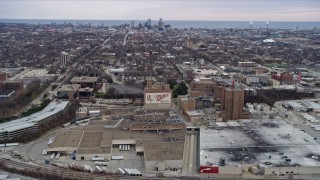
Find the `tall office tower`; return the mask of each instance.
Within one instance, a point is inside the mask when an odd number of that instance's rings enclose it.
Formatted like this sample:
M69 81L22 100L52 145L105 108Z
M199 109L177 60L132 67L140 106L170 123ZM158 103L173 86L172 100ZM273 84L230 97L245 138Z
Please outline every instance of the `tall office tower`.
M164 28L164 21L163 23L162 18L160 18L158 22L158 28Z
M147 27L151 27L151 19L148 19L147 22Z
M131 21L131 28L134 28L134 25L135 21L133 21L135 20Z
M63 51L63 52L60 53L60 61L61 65L66 65L69 61L70 57L69 53Z
M222 96L224 96L222 100L222 109L226 110L225 111L225 120L234 120L241 119L243 115L244 99L244 90L240 89L229 88L225 88L222 93L225 94Z
M193 39L189 37L188 37L186 41L185 42L185 46L188 46L186 47L192 48L193 46Z

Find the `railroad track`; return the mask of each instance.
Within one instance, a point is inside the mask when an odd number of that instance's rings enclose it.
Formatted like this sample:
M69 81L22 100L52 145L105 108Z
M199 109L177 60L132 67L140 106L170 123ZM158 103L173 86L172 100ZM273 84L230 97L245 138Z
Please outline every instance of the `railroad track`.
M31 177L35 177L39 179L54 179L53 177L61 179L67 179L88 180L94 180L123 179L165 179L156 177L155 178L147 177L127 176L119 175L115 175L99 174L83 172L75 171L68 169L61 168L47 165L39 166L32 165L7 159L1 158L0 161L0 168L8 170L12 172L15 172L19 174L23 174Z

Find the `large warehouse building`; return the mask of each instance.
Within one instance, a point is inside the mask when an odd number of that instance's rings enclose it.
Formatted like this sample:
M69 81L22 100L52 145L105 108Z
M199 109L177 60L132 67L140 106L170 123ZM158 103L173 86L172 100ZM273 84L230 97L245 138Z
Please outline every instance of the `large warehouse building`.
M211 129L202 129L200 133L200 173L229 174L238 175L249 172L254 174L275 175L287 175L310 174L320 174L320 170L319 151L320 145L314 138L295 127L282 120L242 120L238 122L219 123L219 128Z
M54 153L59 153L62 155L66 155L75 154L75 160L91 160L95 157L99 157L110 160L114 157L123 156L123 161L129 161L132 156L144 158L145 169L150 170L164 170L168 168L181 168L183 159L183 153L185 137L185 129L168 131L160 134L155 132L141 131L129 131L125 129L112 127L110 124L117 124L118 120L103 121L95 120L91 120L87 126L77 127L71 129L67 131L57 133L54 140L47 151ZM130 146L131 152L135 152L134 155L124 155L121 151L121 146Z

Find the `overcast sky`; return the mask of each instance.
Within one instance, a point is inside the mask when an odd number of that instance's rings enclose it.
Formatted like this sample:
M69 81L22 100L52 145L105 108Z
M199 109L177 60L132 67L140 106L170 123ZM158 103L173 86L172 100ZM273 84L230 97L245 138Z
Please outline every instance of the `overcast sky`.
M158 19L161 17L166 20L226 20L235 21L239 20L246 21L320 21L320 0L182 0L120 0L116 1L110 0L96 0L92 1L84 0L72 0L68 1L60 0L53 1L45 0L38 0L34 1L24 0L0 0L0 19L83 19L116 20L144 20L149 18L154 19Z

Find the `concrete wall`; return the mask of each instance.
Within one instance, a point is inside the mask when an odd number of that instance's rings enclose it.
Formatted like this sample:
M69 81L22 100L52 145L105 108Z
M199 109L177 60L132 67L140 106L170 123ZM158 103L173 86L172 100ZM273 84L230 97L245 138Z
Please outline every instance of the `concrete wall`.
M97 156L100 157L104 157L106 161L108 158L110 161L111 157L111 154L78 154L77 152L76 159L77 160L81 160L81 157L84 157L84 160L91 161L93 157Z
M219 174L223 174L236 175L240 175L242 173L243 169L242 167L238 167L224 166L220 166L219 169Z
M181 168L182 166L183 161L181 160L166 160L164 161L165 165L165 169L174 168ZM145 166L146 170L156 170L156 166L158 165L158 161L145 161Z
M166 170L168 168L181 168L182 166L183 161L181 160L165 160L165 166Z
M256 167L259 165L257 164L242 164L241 167L243 171L244 172L248 172L252 167Z
M270 167L265 169L265 175L270 175L274 174L278 175L283 174L312 174L320 174L320 167Z
M150 104L152 103L148 104L145 104L145 109L150 110L170 110L171 108L171 103L165 103L167 104L163 103Z
M148 170L153 170L151 171L156 170L157 161L145 161L145 169Z

